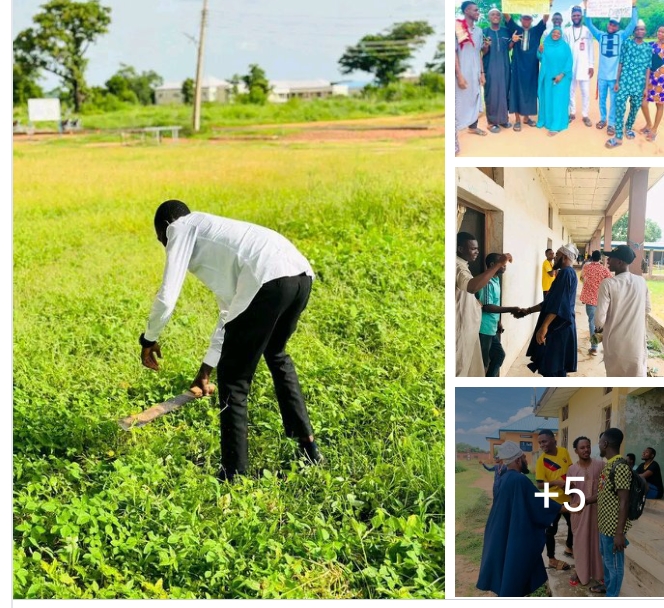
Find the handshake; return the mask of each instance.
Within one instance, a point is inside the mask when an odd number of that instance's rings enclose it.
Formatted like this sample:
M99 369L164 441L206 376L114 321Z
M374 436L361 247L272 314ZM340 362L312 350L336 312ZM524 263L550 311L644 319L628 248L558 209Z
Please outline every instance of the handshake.
M520 319L532 313L532 311L529 307L528 309L517 307L512 307L510 311L510 312L516 319Z

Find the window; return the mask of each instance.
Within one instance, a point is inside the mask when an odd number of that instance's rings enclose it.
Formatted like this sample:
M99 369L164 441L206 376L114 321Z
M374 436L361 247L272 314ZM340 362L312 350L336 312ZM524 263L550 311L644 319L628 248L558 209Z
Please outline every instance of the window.
M568 428L566 427L562 429L561 430L562 437L561 440L561 446L567 449L568 447Z
M561 238L564 243L565 241L565 229L563 225L561 233Z
M603 420L602 431L604 431L610 428L611 428L611 406L610 406L603 408Z
M562 408L561 420L564 421L565 421L568 419L569 415L569 403Z
M533 450L533 446L532 441L521 441L520 444L520 449L524 452L532 452Z
M551 206L549 206L548 219L548 225L549 229L553 229L553 207Z

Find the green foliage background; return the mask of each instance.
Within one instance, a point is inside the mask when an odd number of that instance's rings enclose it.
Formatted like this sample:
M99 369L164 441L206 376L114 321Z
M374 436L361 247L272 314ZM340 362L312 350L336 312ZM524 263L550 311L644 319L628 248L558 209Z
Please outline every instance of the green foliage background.
M14 146L14 596L18 598L444 597L444 330L443 287L444 217L443 140L400 145L387 142L331 146L190 142L154 147L79 145L65 139ZM255 377L249 402L251 475L237 485L218 484L214 476L219 463L219 413L214 401L196 402L139 430L121 432L115 420L183 391L196 372L217 317L213 297L189 276L172 320L161 338L164 361L158 375L139 366L137 341L161 278L164 256L151 227L154 210L166 198L181 198L193 208L266 225L288 236L309 259L317 274L311 302L290 345L317 435L328 464L322 468L303 468L293 459L294 445L284 438L269 373L262 362Z

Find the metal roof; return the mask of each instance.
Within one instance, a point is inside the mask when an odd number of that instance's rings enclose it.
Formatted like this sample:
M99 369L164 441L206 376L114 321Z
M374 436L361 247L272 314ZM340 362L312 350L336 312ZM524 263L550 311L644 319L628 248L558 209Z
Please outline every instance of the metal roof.
M629 203L629 179L635 170L634 168L607 167L550 167L538 169L550 199L557 207L570 233L572 240L577 243L588 243L599 226L603 233L604 215L612 216L614 223L628 211ZM652 188L664 175L664 167L650 167L648 178L648 189Z

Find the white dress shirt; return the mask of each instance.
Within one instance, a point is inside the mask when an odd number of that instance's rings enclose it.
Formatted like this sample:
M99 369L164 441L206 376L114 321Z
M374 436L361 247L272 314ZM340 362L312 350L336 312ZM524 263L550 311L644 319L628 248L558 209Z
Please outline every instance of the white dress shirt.
M573 76L572 80L586 81L590 81L589 69L594 67L594 38L588 28L583 24L579 29L569 25L564 31L563 38L571 48L573 59Z
M204 362L214 368L219 362L224 338L224 326L245 311L263 284L278 278L305 274L314 278L313 270L305 257L283 236L269 229L249 223L198 212L194 212L175 220L167 229L166 262L162 284L153 304L145 333L146 340L156 341L173 313L188 269L215 294L220 311L218 323L214 331Z

